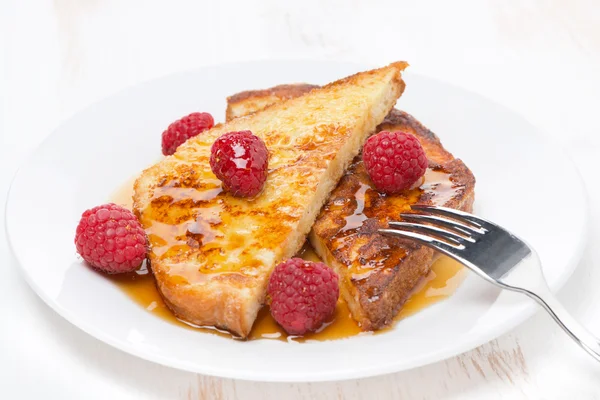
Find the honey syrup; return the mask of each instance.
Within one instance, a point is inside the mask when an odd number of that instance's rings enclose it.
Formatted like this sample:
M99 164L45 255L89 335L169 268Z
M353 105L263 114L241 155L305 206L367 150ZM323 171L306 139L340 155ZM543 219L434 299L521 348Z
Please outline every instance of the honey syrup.
M268 306L263 307L258 315L248 339L271 339L303 342L313 340L321 341L346 338L363 333L353 319L345 302L340 299L337 304L333 318L322 327L318 332L310 333L302 337L288 335L275 321L270 314ZM415 289L396 318L396 322L452 295L466 275L463 267L458 263L442 255L432 266L431 271ZM167 307L156 288L153 276L144 265L140 270L131 273L114 275L108 277L130 298L147 311L168 322L186 329L192 329L227 337L233 337L230 333L210 327L199 327L191 325L176 318ZM110 200L115 203L128 208L132 207L132 193L134 180L130 180L114 193ZM307 242L297 256L310 261L322 261ZM385 329L374 333L385 331Z

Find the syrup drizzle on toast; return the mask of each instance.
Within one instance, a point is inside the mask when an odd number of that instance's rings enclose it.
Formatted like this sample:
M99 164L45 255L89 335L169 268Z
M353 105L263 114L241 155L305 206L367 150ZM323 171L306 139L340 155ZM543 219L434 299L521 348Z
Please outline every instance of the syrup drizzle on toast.
M156 288L153 276L145 265L139 270L133 273L106 276L123 291L126 296L152 314L168 322L186 329L192 329L229 338L234 338L230 333L211 327L199 327L193 326L176 318L165 304ZM248 339L253 340L260 339L291 340L301 342L314 340L318 341L340 339L362 334L374 334L367 332L362 332L360 328L352 318L345 302L340 299L337 305L334 317L317 332L308 334L303 337L289 336L271 317L268 306L263 307L258 316ZM407 301L397 317L396 321L414 314L428 306L451 296L466 276L464 268L454 261L446 257L441 257L433 264L431 273L424 278ZM111 198L112 202L131 209L132 180L125 183ZM312 261L321 261L309 245L305 244L298 256L304 259ZM391 327L375 332L376 333L384 332Z

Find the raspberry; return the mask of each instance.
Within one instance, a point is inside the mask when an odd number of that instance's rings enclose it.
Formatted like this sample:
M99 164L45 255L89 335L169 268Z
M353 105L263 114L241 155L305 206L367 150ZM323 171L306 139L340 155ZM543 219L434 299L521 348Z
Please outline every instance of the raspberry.
M225 188L235 196L244 197L252 197L260 193L266 180L268 171L268 151L264 142L250 131L228 132L213 142L211 150L210 166L216 177L222 181Z
M423 176L428 166L428 161L425 153L418 139L411 134L403 132L391 132L383 131L368 138L363 149L363 161L367 171L376 188L380 191L387 193L396 193L409 188Z
M132 212L113 203L109 203L87 210L83 213L76 230L75 242L77 251L82 257L87 262L94 268L110 274L128 272L135 270L141 265L146 255L146 237L143 228Z
M172 155L180 145L190 138L197 135L202 132L211 128L214 126L214 120L210 113L206 113L194 112L170 124L168 128L162 134L162 151L163 155Z
M271 299L270 309L273 317L290 335L302 335L309 331L315 331L331 318L334 312L339 294L338 279L337 274L323 263L306 261L299 258L293 258L279 264L272 273L268 287L268 293Z

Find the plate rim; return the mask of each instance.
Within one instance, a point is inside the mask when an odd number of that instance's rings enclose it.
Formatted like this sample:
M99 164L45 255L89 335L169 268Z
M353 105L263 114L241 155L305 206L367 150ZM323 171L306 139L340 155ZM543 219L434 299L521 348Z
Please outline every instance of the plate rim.
M414 369L450 358L480 346L511 331L528 319L539 309L535 303L529 302L523 305L521 311L513 313L512 317L505 320L502 328L490 329L470 340L461 341L459 345L419 357L407 367L397 363L342 370L305 376L284 373L268 376L248 370L238 370L234 368L213 368L197 364L192 365L179 359L166 357L139 349L127 342L116 339L97 328L89 325L76 317L58 302L50 298L34 281L24 267L15 249L10 232L11 218L9 212L13 202L13 186L25 167L31 163L37 151L56 135L61 126L78 114L83 113L110 98L121 95L140 86L159 80L166 80L174 76L195 73L203 69L225 66L229 67L277 62L284 63L299 61L310 63L324 63L343 65L359 68L372 68L370 64L324 59L292 58L276 58L233 62L209 64L152 78L129 85L92 102L67 116L38 144L34 147L15 172L10 182L5 200L4 212L5 216L4 226L9 250L20 273L31 288L51 309L70 323L92 337L124 352L142 359L180 370L219 377L260 382L317 382L340 381L377 376ZM407 72L408 75L418 76L469 94L480 98L518 117L533 127L531 134L561 155L577 177L578 185L582 195L582 210L583 222L575 250L563 267L569 271L555 281L552 289L554 293L560 290L571 277L580 262L588 242L589 220L589 198L586 186L580 171L568 153L561 148L555 139L549 136L516 111L481 94L462 86L420 73Z

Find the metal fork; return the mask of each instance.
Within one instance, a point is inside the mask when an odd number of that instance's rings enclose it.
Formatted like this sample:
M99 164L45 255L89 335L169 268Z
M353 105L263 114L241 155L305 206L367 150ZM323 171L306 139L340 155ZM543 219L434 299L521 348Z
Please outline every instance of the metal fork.
M540 261L535 251L523 241L503 228L491 222L462 211L440 207L414 205L411 209L419 213L401 213L403 222L389 222L390 229L380 229L380 233L412 239L458 261L484 279L505 289L525 294L539 303L569 336L593 357L600 362L600 341L570 315L566 309L559 303L549 289L542 272Z

